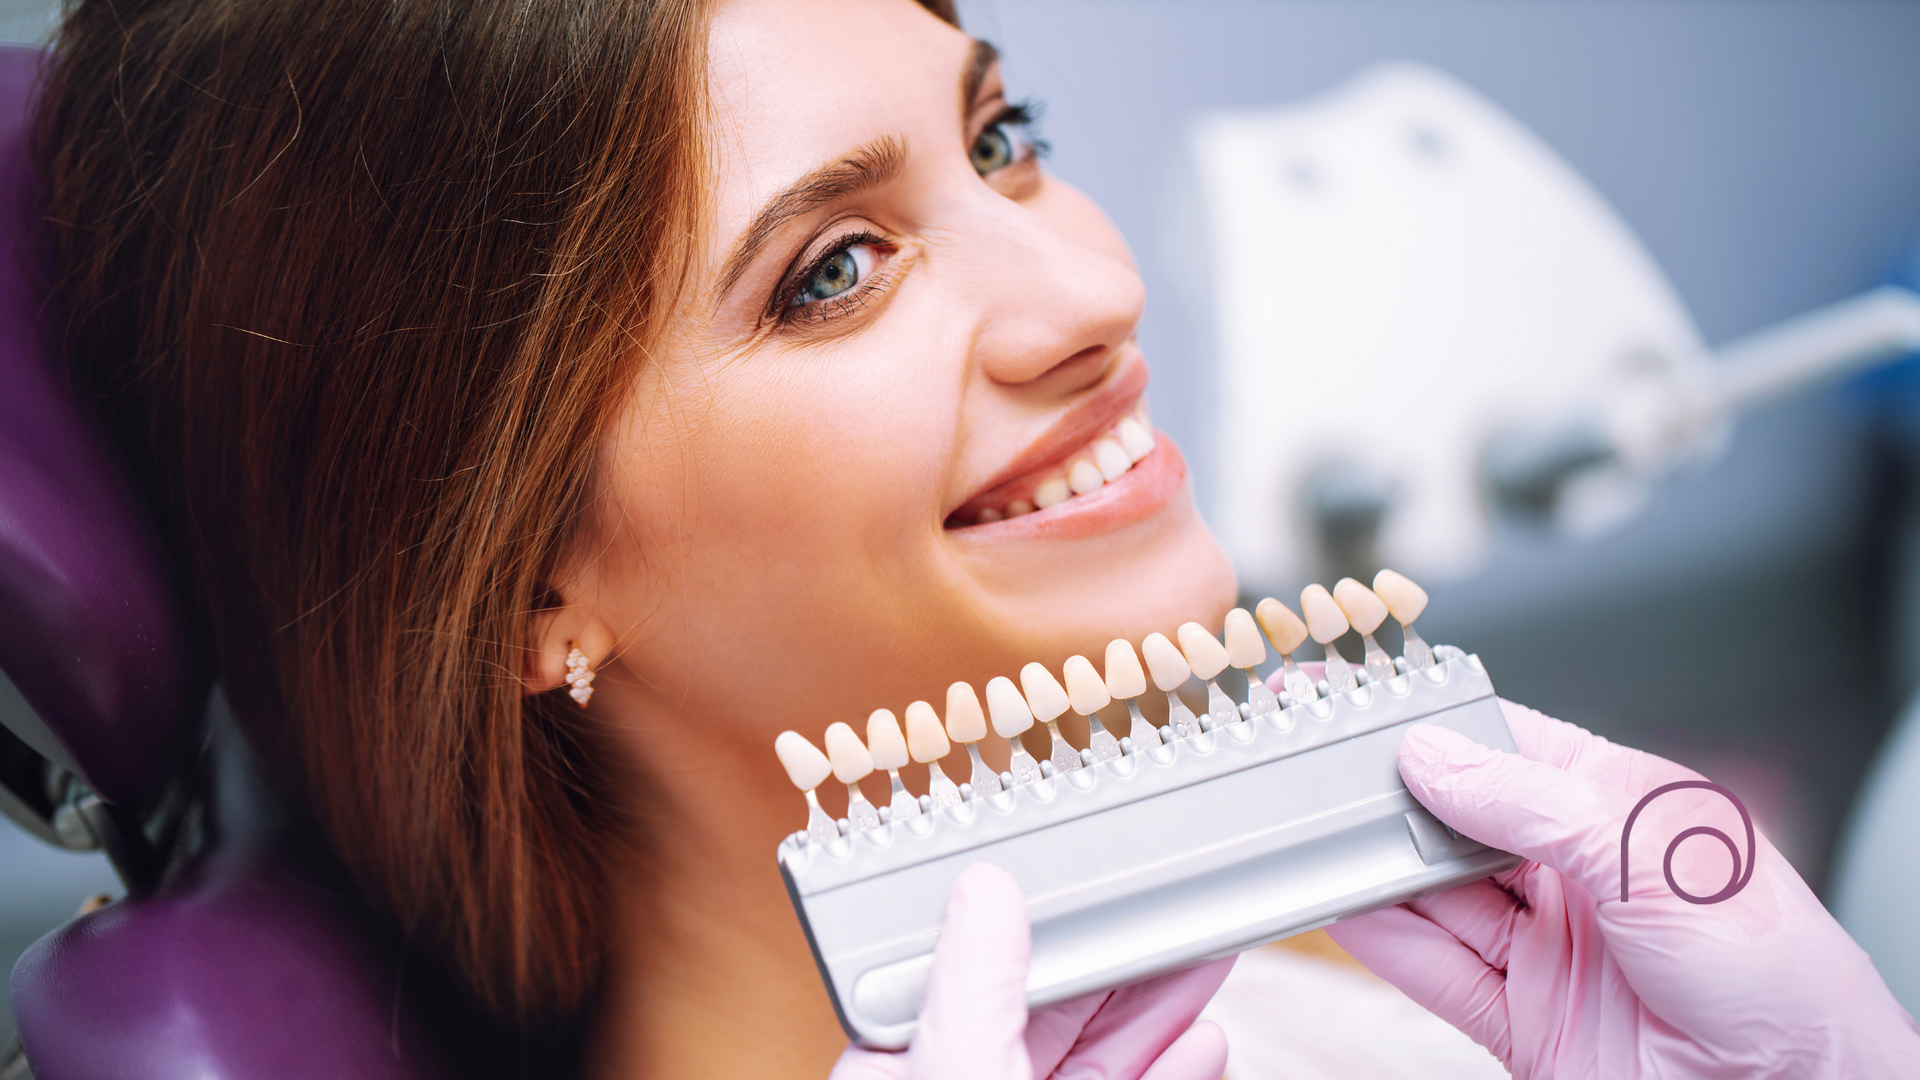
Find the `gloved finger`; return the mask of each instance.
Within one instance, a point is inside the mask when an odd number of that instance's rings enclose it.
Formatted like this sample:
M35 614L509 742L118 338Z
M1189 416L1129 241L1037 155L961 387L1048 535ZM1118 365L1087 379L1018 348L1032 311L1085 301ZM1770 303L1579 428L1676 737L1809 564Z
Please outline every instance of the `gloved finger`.
M1494 1054L1503 1064L1510 1061L1512 1040L1507 1006L1505 975L1487 965L1476 953L1444 928L1402 907L1388 908L1326 927L1333 939L1360 963Z
M865 1050L851 1044L842 1054L829 1074L829 1080L905 1080L908 1056L904 1053L892 1053Z
M1141 1080L1220 1080L1227 1064L1228 1046L1224 1031L1212 1020L1198 1020L1169 1046L1142 1075Z
M1087 1024L1105 1003L1112 992L1104 991L1086 995L1036 1011L1029 1018L1025 1039L1034 1077L1050 1077L1072 1049Z
M1232 957L1160 976L1111 991L1085 1024L1074 1043L1056 1067L1055 1075L1113 1080L1138 1080L1193 1024L1224 981L1237 958ZM1044 1063L1037 1052L1034 1056L1036 1068Z
M1520 755L1638 799L1654 788L1677 780L1702 779L1699 774L1678 764L1640 750L1622 746L1569 723L1546 716L1536 710L1501 699L1499 703Z
M988 863L974 863L961 872L952 891L936 948L916 1032L907 1055L914 1076L1019 1077L1030 1075L1031 1065L1024 1037L1027 1023L1025 985L1031 953L1031 931L1024 897L1008 872Z
M1482 878L1447 891L1408 901L1404 905L1407 909L1445 929L1496 970L1505 971L1508 965L1514 922L1522 910L1516 897L1490 879Z

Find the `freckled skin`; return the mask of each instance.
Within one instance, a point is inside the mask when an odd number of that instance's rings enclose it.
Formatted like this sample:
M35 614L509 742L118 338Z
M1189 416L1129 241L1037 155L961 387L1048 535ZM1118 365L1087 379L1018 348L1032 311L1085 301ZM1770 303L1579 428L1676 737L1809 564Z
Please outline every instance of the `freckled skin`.
M591 558L566 589L567 623L606 638L591 714L620 732L648 782L640 803L652 827L647 856L620 863L632 914L614 942L593 1051L596 1076L824 1076L844 1042L774 868L774 844L806 821L804 804L772 751L776 733L791 727L818 741L827 725L925 698L943 710L948 683L1016 674L1028 660L1058 667L1073 652L1099 658L1114 636L1135 641L1193 619L1215 627L1235 596L1231 568L1194 510L1181 466L1137 483L1124 521L1087 513L1071 525L949 531L942 523L1074 408L1145 362L1132 341L1144 294L1127 248L1104 215L1078 192L1029 164L980 175L967 151L997 106L997 69L973 103L959 98L971 40L907 0L853 0L821 6L770 0L729 0L711 26L713 213L704 266L666 340L638 378L625 418L604 448L605 486ZM906 147L899 175L870 192L836 202L782 230L728 292L719 292L719 268L761 205L801 176L883 136ZM765 313L790 271L861 229L889 238L869 271L889 286L818 326L770 330ZM830 779L819 791L830 813L845 807L844 788ZM956 745L946 772L967 776L965 753ZM902 770L916 791L926 790L923 765Z

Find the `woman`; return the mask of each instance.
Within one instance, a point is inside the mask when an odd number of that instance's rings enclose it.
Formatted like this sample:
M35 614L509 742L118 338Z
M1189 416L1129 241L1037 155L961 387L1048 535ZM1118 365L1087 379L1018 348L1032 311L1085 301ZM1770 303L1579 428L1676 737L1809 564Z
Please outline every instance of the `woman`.
M1025 110L1006 101L992 49L961 34L943 2L634 1L81 0L63 28L41 138L72 358L157 498L235 713L273 771L311 813L371 902L450 968L490 1014L531 1025L591 1008L590 1056L597 1075L823 1075L845 1046L772 867L771 852L801 814L770 747L783 727L811 733L868 711L1194 619L1217 623L1236 592L1231 570L1192 508L1180 452L1164 439L1123 473L1062 501L1055 480L1143 406L1148 371L1133 338L1143 292L1124 245L1097 208L1040 169ZM1119 1071L1137 1076L1178 1036L1219 969L1113 1007L1176 1017ZM987 983L1018 967L1018 913L987 883L970 927L1010 947ZM1118 1027L1069 1016L1068 1045ZM569 669L594 673L590 701L570 700ZM1024 1015L992 1028L1010 1062ZM966 984L945 961L932 990Z

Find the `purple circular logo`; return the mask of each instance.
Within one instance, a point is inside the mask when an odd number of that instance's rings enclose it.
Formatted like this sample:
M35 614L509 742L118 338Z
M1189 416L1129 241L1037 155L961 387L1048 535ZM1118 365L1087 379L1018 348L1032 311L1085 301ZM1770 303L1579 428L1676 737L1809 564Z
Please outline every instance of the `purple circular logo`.
M1750 815L1742 802L1728 788L1703 780L1689 780L1665 784L1651 791L1639 801L1627 817L1622 831L1620 866L1620 901L1628 902L1629 839L1634 822L1644 809L1657 797L1676 790L1694 788L1711 790L1725 797L1739 813L1745 829L1746 857L1744 862L1732 839L1720 830L1706 826L1695 826L1680 832L1667 846L1662 866L1664 878L1674 894L1689 903L1705 905L1724 901L1739 893L1750 881L1754 866L1756 846L1755 830ZM1717 892L1705 897L1689 893L1676 882L1672 872L1672 860L1681 843L1696 835L1712 836L1724 843L1733 861L1732 873L1727 885Z

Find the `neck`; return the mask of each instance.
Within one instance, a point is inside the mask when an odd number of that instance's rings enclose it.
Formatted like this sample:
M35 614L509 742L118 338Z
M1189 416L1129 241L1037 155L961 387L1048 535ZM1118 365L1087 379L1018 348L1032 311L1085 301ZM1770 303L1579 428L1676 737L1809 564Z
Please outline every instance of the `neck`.
M730 737L742 728L705 718L702 723L677 717L642 734L645 745L673 748L650 762L646 854L620 870L615 881L629 913L616 921L593 1038L591 1075L604 1080L660 1076L751 1076L771 1078L825 1076L846 1044L773 860L777 842L805 822L804 808L769 749L770 741Z

